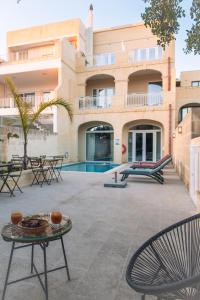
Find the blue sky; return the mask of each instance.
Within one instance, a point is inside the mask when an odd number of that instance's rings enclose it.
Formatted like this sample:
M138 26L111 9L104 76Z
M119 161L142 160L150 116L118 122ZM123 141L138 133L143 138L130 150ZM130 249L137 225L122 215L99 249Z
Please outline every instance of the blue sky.
M0 54L4 54L6 51L6 31L42 24L60 21L72 18L81 18L86 24L87 16L87 11L90 3L92 2L94 6L94 28L109 27L132 23L141 21L141 14L144 10L144 2L141 0L127 0L121 1L117 0L75 0L71 1L65 0L21 0L20 4L17 4L17 0L0 0L1 9L0 28ZM177 38L176 49L176 63L177 75L178 77L181 70L185 70L200 69L200 56L195 56L192 54L186 56L183 52L185 36L185 32L190 26L192 23L188 15L181 23L181 29ZM183 0L183 4L189 13L189 7L192 1L193 0Z

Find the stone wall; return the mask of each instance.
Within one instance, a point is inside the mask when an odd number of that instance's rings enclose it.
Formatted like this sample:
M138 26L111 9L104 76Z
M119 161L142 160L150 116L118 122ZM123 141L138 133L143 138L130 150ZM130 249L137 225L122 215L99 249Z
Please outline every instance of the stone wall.
M49 155L53 155L62 154L58 152L58 138L57 134L53 133L45 132L41 132L37 130L30 130L28 138L28 155L30 156ZM6 161L10 160L13 154L23 156L23 133L20 128L6 127L0 127L0 136L3 141L4 142L0 142L0 160ZM13 138L7 139L7 135L9 132L17 134L20 138Z

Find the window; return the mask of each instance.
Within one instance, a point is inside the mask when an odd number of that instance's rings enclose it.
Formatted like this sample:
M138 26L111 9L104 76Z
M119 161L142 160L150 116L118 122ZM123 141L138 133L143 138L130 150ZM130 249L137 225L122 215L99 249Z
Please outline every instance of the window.
M160 81L156 82L149 82L148 85L148 93L161 93L162 91L162 82Z
M149 59L151 60L155 60L156 56L156 48L149 48Z
M192 81L192 85L191 83L192 87L200 87L200 80L198 81Z
M141 49L140 52L140 60L146 60L147 56L146 58L146 49Z
M134 49L131 53L130 59L136 61L153 60L157 60L162 58L163 52L162 47L153 47L151 48L142 48Z
M91 95L95 98L96 104L96 106L101 107L110 107L111 105L112 97L114 94L114 89L112 88L102 88L98 89L93 89L93 95Z
M50 100L50 92L43 92L43 101L46 102Z
M28 58L28 50L22 50L14 52L14 60L19 61L27 60Z
M22 93L24 94L20 94L20 95L25 102L26 100L26 102L31 104L31 106L35 106L35 93Z
M113 53L101 53L103 54L99 54L95 55L94 64L97 66L106 65L110 65L115 63L115 54Z

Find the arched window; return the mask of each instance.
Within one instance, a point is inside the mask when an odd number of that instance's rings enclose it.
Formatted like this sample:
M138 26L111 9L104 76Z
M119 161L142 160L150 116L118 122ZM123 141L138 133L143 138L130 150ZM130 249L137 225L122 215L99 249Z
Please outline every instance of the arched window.
M97 125L99 126L94 126L87 129L87 132L93 132L108 131L113 131L113 127L110 125Z

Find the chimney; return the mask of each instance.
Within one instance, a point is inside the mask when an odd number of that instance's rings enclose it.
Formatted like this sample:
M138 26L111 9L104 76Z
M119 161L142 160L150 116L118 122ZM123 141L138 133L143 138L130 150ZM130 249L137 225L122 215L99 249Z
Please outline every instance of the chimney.
M90 28L90 27L93 28L93 5L91 4L89 8L88 15L88 22L87 27Z
M88 63L92 66L93 64L93 5L91 4L89 8L88 15L88 22L86 32L86 58Z

